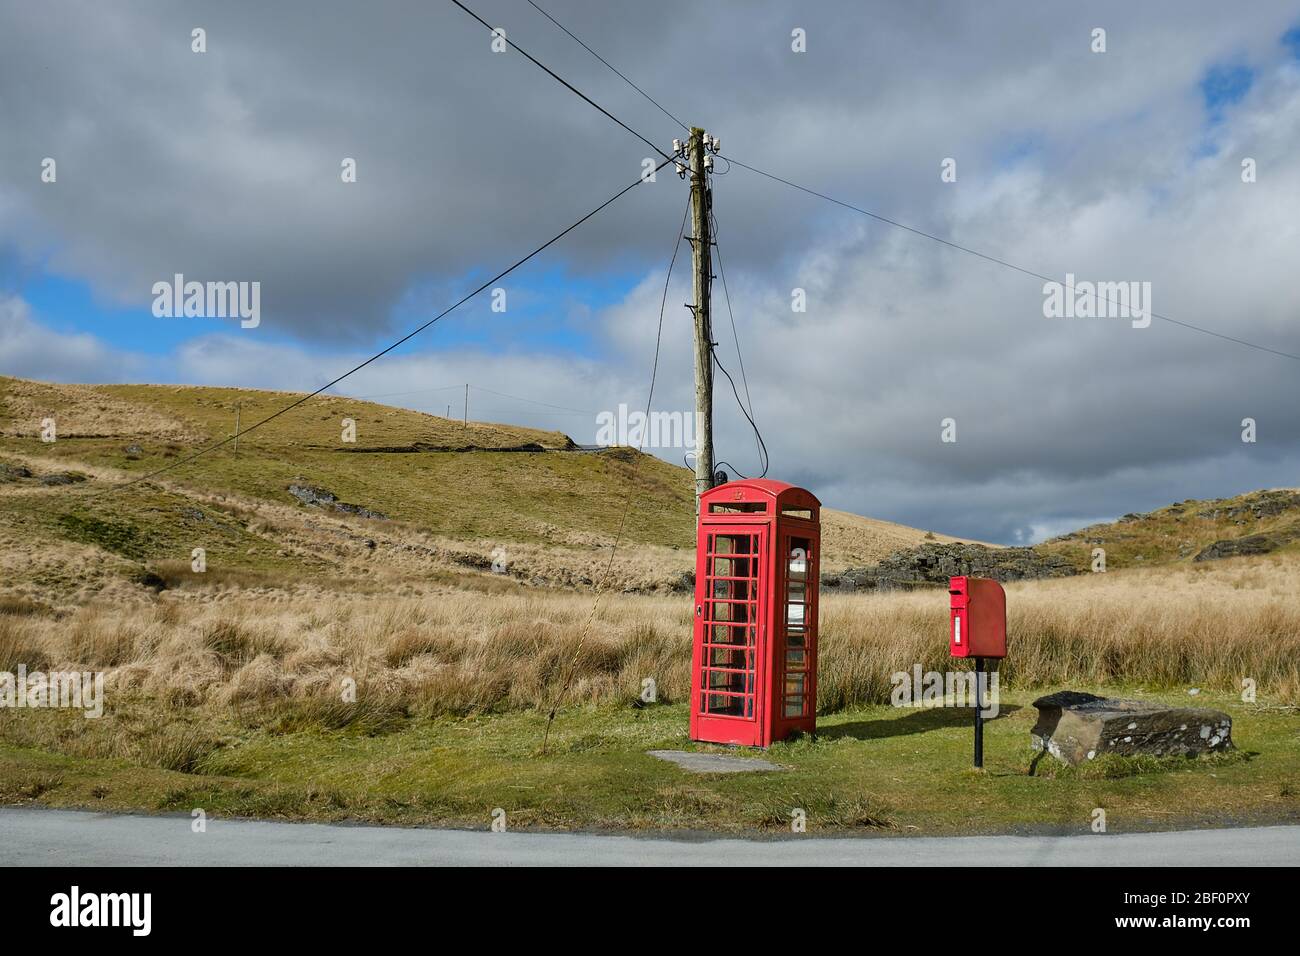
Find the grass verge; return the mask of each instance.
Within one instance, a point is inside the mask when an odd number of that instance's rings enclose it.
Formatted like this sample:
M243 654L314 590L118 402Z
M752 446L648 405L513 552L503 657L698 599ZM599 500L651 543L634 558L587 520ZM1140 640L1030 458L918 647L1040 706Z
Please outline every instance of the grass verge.
M286 705L241 711L165 710L143 699L120 705L97 722L59 711L11 711L0 726L0 802L184 814L201 807L210 815L487 828L494 808L504 808L510 828L788 833L795 809L806 813L808 831L940 835L1001 832L1088 833L1095 808L1106 809L1109 832L1300 820L1300 713L1245 705L1224 696L1197 701L1232 713L1237 752L1213 759L1114 759L1075 769L1036 759L1028 744L1035 691L1003 692L1002 716L986 726L986 770L970 769L970 711L873 707L848 710L820 719L818 736L777 744L764 755L787 770L773 773L694 775L646 754L653 749L717 749L687 741L685 705L585 707L565 711L557 720L546 755L539 752L545 716L530 710L468 717L412 718L397 710L370 707L354 716ZM134 741L128 751L114 749L122 739Z

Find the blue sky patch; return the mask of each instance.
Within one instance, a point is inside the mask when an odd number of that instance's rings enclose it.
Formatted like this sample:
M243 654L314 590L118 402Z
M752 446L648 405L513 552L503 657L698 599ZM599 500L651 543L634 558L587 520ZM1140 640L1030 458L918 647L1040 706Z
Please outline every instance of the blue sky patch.
M630 271L620 270L597 277L574 277L561 268L527 267L499 283L506 290L506 312L492 312L491 289L485 291L394 352L407 355L432 348L476 348L491 352L528 351L594 356L600 352L600 340L591 318L595 312L621 302L641 279ZM116 350L151 356L168 356L185 342L215 333L256 335L260 344L291 343L309 353L327 353L331 349L286 332L274 331L274 313L263 300L263 326L255 332L241 332L235 322L219 319L154 317L150 303L128 306L107 303L95 295L90 282L48 274L32 276L17 290L30 307L34 321L63 334L89 333ZM440 281L410 293L393 311L389 329L375 334L367 344L377 349L435 316L483 278L468 275L456 281Z
M1241 101L1252 87L1255 75L1253 70L1244 63L1216 65L1208 69L1201 80L1200 86L1206 110L1212 122L1220 121L1227 108Z
M1282 35L1281 42L1293 59L1300 60L1300 25L1297 25Z

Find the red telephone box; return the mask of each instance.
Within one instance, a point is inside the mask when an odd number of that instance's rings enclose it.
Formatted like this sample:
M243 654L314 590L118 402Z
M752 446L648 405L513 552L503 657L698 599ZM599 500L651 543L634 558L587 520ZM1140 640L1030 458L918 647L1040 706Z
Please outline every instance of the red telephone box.
M728 482L701 494L697 546L690 735L696 741L764 747L797 731L811 732L815 729L820 501L804 489L766 478Z

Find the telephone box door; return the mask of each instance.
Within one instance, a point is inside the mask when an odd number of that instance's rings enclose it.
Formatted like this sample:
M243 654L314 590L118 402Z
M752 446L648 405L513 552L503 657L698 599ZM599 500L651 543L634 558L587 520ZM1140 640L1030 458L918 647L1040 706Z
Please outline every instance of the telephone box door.
M766 695L760 692L767 682L767 623L762 569L768 558L769 529L764 525L706 525L698 559L692 672L698 684L693 689L691 737L748 746L761 746L761 729L765 719Z
M793 729L812 730L815 725L816 690L817 594L819 540L815 531L802 530L781 533L781 551L776 565L778 572L777 579L785 589L776 602L783 619L774 628L782 634L774 649L774 675L777 681L773 698L779 708L775 722L782 729L774 738L780 739Z

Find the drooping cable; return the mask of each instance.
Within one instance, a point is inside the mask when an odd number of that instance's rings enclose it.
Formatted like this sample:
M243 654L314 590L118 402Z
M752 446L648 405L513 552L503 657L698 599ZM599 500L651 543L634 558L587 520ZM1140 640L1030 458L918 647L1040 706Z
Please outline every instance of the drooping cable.
M666 116L689 132L690 127L668 111L656 100L603 57L533 0L527 0L530 4L557 27L618 76Z
M670 156L646 137L631 127L592 99L507 37L507 47L515 50L566 88L625 130L642 141L666 160L672 160ZM468 14L491 32L495 29L485 20L459 0L450 1Z
M541 750L545 753L554 719L568 691L580 654L592 627L624 533L632 501L633 489L629 487L609 558L601 577L596 586L596 591L591 610L581 632L564 680L549 710ZM645 420L649 420L658 369L667 297L672 273L678 255L691 205L689 196L667 269L659 313L654 354L646 405ZM638 467L644 451L647 429L643 429L634 468Z
M760 454L760 460L764 461L763 476L767 473L768 465L764 456L765 452L761 436L754 421L752 398L750 394L740 341L728 289L718 238L718 228L711 202L709 210L713 236L711 247L716 256L732 331L739 364L748 412L747 416L753 428L757 449ZM745 411L744 404L741 410Z
M551 238L455 302L440 313L357 365L310 393L296 400L257 422L221 440L157 469L89 496L93 498L99 495L124 489L172 470L220 448L233 441L263 426L337 384L426 330L456 309L523 265L645 181L640 177L630 184ZM656 172L671 162L671 157L656 168Z
M897 221L812 189L744 163L731 156L730 162L734 165L891 226L1045 282L1055 282L1059 281L1041 273ZM1150 316L1174 325L1253 349L1290 359L1300 361L1300 355L1262 345L1173 318L1151 310ZM1095 297L1117 306L1123 304L1109 297L1094 293Z
M751 426L759 445L762 465L762 472L756 476L747 476L741 472L728 462L722 461L715 462L716 466L726 465L736 474L743 478L756 477L760 478L765 477L768 472L770 464L768 453L760 432L751 415L741 400L734 381L731 375L718 359L716 349L711 347L710 351L713 357L714 364L721 370L730 383L738 405Z

